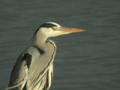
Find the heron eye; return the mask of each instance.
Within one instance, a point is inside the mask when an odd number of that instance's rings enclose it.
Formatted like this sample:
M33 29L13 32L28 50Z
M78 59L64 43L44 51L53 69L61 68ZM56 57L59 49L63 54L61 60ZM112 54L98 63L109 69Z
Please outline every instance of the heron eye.
M56 30L58 28L56 27L50 27L54 30Z

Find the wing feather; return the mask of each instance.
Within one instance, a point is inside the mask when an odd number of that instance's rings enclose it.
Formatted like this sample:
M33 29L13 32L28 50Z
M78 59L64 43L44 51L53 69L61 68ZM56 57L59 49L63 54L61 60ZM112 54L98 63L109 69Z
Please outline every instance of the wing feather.
M49 81L48 82L48 77L49 75L50 78L51 74L47 75L49 74L46 72L48 72L50 68L49 68L53 63L54 58L56 50L55 47L56 49L55 45L51 44L53 42L50 42L51 49L50 47L47 53L48 54L44 54L44 52L41 52L38 48L34 47L34 46L27 49L23 51L23 52L19 57L11 73L11 74L8 90L24 90L24 88L27 88L27 90L33 90L36 86L41 90L40 88L44 88L47 81L48 83ZM49 85L46 85L50 87L50 83ZM49 71L52 72L52 70ZM50 82L51 83L51 80ZM15 89L16 88L18 89Z
M24 53L26 54L21 55L14 66L12 71L11 74L9 84L7 89L10 90L12 89L13 90L17 88L18 90L24 88L25 85L27 80L28 72L29 67L31 63L31 60L32 56L28 53Z

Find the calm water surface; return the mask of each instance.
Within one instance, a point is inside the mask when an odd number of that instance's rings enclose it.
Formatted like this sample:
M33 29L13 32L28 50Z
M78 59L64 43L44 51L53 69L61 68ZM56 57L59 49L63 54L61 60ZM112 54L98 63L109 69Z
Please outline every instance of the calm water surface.
M88 31L84 33L75 34L53 38L57 45L57 53L56 58L54 64L54 79L52 85L51 90L120 90L120 0L25 0L1 0L0 3L0 90L4 90L7 86L11 70L18 56L23 49L32 44L32 35L36 29L41 23L51 21L55 21L65 26L83 28Z

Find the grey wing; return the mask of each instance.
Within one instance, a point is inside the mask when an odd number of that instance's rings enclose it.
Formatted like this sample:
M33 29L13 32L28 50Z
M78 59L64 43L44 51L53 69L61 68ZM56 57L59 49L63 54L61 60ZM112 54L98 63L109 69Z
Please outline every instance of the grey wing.
M48 51L53 53L52 56L48 54L50 54L51 53L46 54L42 54L41 56L41 51L34 47L32 47L24 51L24 54L19 57L19 59L15 65L11 75L11 77L8 90L13 90L15 89L9 89L12 88L18 88L16 89L15 90L23 90L21 89L25 90L22 88L27 88L27 90L33 90L35 89L33 88L38 88L40 89L39 90L44 90L42 89L46 87L46 85L50 87L51 79L52 65L54 59L55 51L54 47L48 50ZM46 82L50 82L49 84ZM39 89L36 89L34 90L38 90Z
M42 54L40 53L42 55L38 55L37 56L38 52L34 51L34 53L32 55L32 61L31 65L29 69L28 81L27 86L30 86L31 90L45 90L43 89L45 88L49 88L51 83L51 81L52 75L51 75L53 67L52 66L53 61L54 57L54 54L53 56L46 54ZM42 51L38 50L36 50L40 52ZM52 51L51 49L50 51ZM49 81L50 83L48 83ZM45 89L46 90L48 89Z
M31 58L32 58L30 54L28 53L24 53L26 54L21 55L18 59L14 67L13 68L12 72L11 73L9 84L7 89L10 90L23 90L21 89L25 88L26 83L28 74L28 70L31 62Z

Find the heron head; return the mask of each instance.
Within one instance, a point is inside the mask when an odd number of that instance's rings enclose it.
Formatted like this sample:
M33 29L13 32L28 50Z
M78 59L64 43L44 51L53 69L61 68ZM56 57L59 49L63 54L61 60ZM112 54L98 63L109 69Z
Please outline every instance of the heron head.
M60 25L54 22L47 22L40 25L40 26L35 33L36 34L40 35L41 34L47 37L54 37L66 34L75 33L79 32L83 32L86 30L74 28L63 27Z

